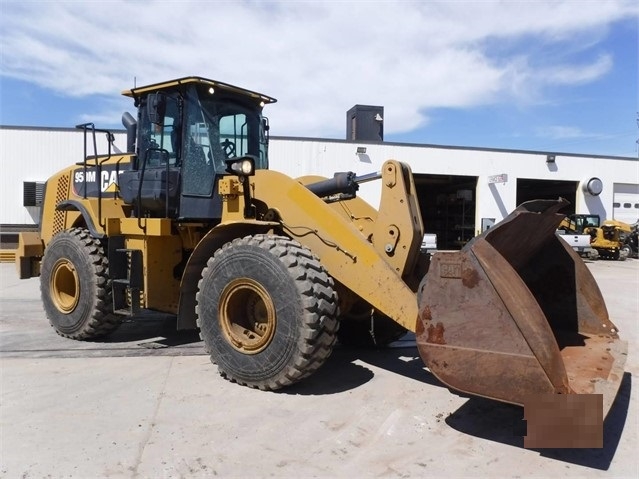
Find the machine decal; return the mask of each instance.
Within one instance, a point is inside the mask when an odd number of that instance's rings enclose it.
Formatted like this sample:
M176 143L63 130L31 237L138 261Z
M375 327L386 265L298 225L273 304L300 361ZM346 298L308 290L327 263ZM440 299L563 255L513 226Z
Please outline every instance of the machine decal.
M440 277L445 278L461 278L461 263L445 263L441 262L440 265Z
M78 196L97 197L99 193L114 193L118 191L118 179L119 175L123 170L115 165L104 165L99 170L95 167L79 168L74 171L73 178L73 192Z

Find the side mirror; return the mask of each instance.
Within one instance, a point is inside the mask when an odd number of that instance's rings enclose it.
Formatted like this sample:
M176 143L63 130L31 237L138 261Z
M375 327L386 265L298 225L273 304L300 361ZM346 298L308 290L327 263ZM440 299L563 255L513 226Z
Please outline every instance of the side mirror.
M126 112L122 116L122 123L126 130L127 134L127 152L131 153L135 153L135 148L137 128L137 122L130 113Z
M269 134L270 128L269 121L267 117L262 117L262 121L264 136L266 142L268 145L270 138L270 132Z
M166 109L166 98L164 94L160 92L148 94L147 101L147 108L149 121L153 124L157 125L161 124L164 118Z

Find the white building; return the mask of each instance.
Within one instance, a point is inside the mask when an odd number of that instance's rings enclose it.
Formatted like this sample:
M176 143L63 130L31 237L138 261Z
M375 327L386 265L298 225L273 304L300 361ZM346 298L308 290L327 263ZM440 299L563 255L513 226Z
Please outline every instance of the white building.
M338 171L352 171L359 175L379 171L384 161L391 158L408 163L413 171L426 231L437 234L441 247L452 248L480 232L484 228L502 219L520 203L529 199L565 197L572 205L567 212L598 214L603 220L612 218L631 223L639 220L639 162L637 158L570 154L566 153L520 151L463 147L322 139L271 137L270 147L270 167L294 177L313 174L331 177ZM53 173L69 165L83 160L84 144L83 131L74 129L0 126L0 155L3 171L0 187L0 224L4 232L35 225L39 218L39 206L27 206L33 193L33 183L43 182ZM375 182L361 184L359 195L375 207L379 201L379 185ZM124 132L114 132L116 146L125 151L126 137ZM103 154L107 149L106 134L98 134L97 151ZM94 147L89 140L88 150L91 155Z

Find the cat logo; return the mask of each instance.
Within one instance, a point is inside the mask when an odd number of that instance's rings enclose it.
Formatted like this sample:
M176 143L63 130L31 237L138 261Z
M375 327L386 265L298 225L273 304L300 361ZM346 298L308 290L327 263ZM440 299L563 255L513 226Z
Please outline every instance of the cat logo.
M108 193L114 193L118 191L118 176L116 171L107 172L109 171L103 171L101 180L101 191Z

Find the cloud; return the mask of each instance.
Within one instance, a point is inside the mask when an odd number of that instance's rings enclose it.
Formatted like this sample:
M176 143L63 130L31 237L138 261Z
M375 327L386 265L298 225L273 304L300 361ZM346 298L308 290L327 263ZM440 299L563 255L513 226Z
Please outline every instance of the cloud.
M568 85L575 85L590 82L599 78L609 72L612 67L613 61L610 55L600 55L594 62L584 65L561 65L552 69L544 69L536 75L547 84Z
M280 103L266 110L272 121L274 135L344 136L345 112L355 104L385 105L386 133L411 131L427 123L430 108L467 108L496 103L542 101L545 88L581 84L597 80L611 70L615 59L595 47L614 23L638 17L639 7L632 1L582 2L290 2L116 1L104 2L3 2L1 75L21 79L67 96L109 98L130 87L190 75L200 75L236 84L277 97ZM560 49L564 54L547 55ZM120 123L118 114L111 124ZM533 38L536 48L528 48Z
M554 140L575 139L592 137L594 135L583 132L580 128L576 127L568 126L553 125L551 126L537 128L536 133L538 137L540 137Z

